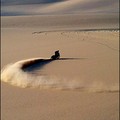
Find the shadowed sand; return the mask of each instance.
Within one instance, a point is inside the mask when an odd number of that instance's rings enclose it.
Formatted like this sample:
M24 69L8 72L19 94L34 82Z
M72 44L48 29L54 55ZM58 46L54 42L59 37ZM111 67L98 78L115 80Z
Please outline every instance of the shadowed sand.
M21 67L22 70L28 72L29 71L33 71L39 69L40 69L45 66L45 65L50 63L51 62L55 61L55 60L49 59L36 59L23 63L23 65ZM61 59L56 59L59 60L79 60L88 59L86 58L59 58Z
M42 68L43 67L47 64L53 61L52 59L34 59L36 60L29 61L24 63L21 67L22 70L25 71L31 71Z

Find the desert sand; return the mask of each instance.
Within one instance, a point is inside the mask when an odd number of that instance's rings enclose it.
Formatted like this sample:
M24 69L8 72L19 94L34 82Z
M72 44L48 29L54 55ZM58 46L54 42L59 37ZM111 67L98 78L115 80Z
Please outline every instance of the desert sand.
M115 7L108 6L109 10L102 6L103 0L101 4L102 8L96 9L95 5L100 4L99 0L93 4L88 0L87 4L80 0L74 0L76 1L69 0L46 5L37 11L45 15L14 16L1 16L2 23L1 28L1 68L2 72L1 77L1 119L4 120L75 120L119 120L119 29L119 20L118 13L116 13L117 7L116 9L117 3L111 0ZM42 67L38 66L38 69L26 72L21 70L20 66L25 62L32 61L36 59L49 59L53 55L55 50L59 50L62 58L45 64ZM26 5L24 5L23 9L15 9L19 12L28 13ZM33 9L33 13L37 13L36 12L37 6ZM70 14L64 14L68 11L71 11ZM58 8L54 15L53 13L56 8ZM6 5L2 7L3 11L5 9ZM110 11L110 13L104 12L102 11ZM80 10L78 5L82 6ZM13 8L18 6L15 4ZM89 10L90 14L87 14ZM89 9L94 7L94 9Z

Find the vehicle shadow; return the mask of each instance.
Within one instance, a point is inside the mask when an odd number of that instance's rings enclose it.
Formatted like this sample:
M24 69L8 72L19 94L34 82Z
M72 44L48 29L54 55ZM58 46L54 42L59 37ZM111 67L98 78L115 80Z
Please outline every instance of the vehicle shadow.
M55 60L51 59L36 59L28 61L24 63L23 64L21 67L21 69L25 72L29 72L37 70L43 68L45 65L49 64L54 61L58 61L67 60L65 61L72 60L83 60L88 58L60 58Z

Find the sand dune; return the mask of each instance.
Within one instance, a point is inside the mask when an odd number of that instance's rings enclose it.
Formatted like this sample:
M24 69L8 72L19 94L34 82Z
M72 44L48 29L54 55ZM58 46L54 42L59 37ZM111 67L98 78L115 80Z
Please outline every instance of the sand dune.
M49 120L53 119L62 120L80 120L78 119L86 120L90 119L101 120L119 120L119 97L118 93L119 87L119 61L118 63L119 55L119 41L118 39L119 35L119 31L71 31L45 32L41 32L40 29L26 28L2 28L2 68L12 63L5 71L2 77L3 78L2 87L2 119L8 120L19 119L25 120L27 119L31 120L36 119ZM28 74L20 69L19 70L21 63L32 61L27 58L33 58L33 62L37 57L48 58L59 48L62 58L85 58L87 59L73 60L60 60L51 62L40 69ZM35 88L28 88L33 86ZM21 86L24 87L26 88L21 88ZM31 34L37 32L36 34ZM24 61L18 62L20 60ZM3 83L6 82L7 84ZM20 87L13 87L18 86Z
M2 6L2 15L33 15L38 14L36 15L45 14L65 14L82 13L92 13L96 14L100 13L104 14L119 13L119 0L86 0L88 1L82 0L66 0L68 1L52 2L50 3L46 1L46 4L30 4L31 2L24 3L23 1L22 5L19 1L17 4L18 5L6 5Z
M1 18L2 22L2 28L29 28L36 29L32 32L37 32L37 29L41 30L40 31L63 30L74 30L91 29L118 29L119 27L119 16L117 14L107 15L87 15L89 14L83 15L76 14L74 15L52 15L46 16L48 15L32 16L16 16L12 17L8 16L4 17Z
M78 13L85 12L89 13L90 12L103 12L101 13L106 12L112 13L114 12L118 12L118 1L110 0L111 1L105 0L107 1L103 0L97 0L95 1L91 0L93 1L89 0L86 1L82 0L77 0L71 1L73 0L68 0L68 1L57 3L56 3L52 5L48 5L48 6L41 9L43 12L44 14L44 12L47 13L73 13L77 12Z
M4 39L3 43L2 64L7 65L5 61L8 60L8 64L11 63L15 63L11 65L5 71L3 77L3 81L7 81L14 84L14 83L18 86L31 86L31 88L34 84L34 81L38 82L37 87L42 85L40 81L45 82L51 83L55 87L56 83L58 86L58 88L66 87L75 88L81 88L88 89L85 87L92 87L102 89L113 89L118 90L118 55L119 51L118 42L118 31L86 31L88 32L82 31L68 31L48 32L44 32L37 34L32 34L32 29L26 29L21 31L21 29L10 29L4 28L3 30L4 34L2 39ZM35 77L30 78L30 76L26 74L21 71L19 65L15 61L23 60L24 61L31 64L38 60L39 63L39 59L24 60L22 59L28 58L39 57L43 57L43 58L51 56L52 50L56 49L60 49L62 57L65 58L74 58L73 60L70 59L66 60L65 59L57 61L51 62L43 69L39 69L41 70L33 73L36 74L41 75L48 75L44 79L39 81L40 80ZM10 56L9 52L13 53L13 57ZM26 54L19 54L20 51ZM12 38L9 42L8 39L11 37ZM9 50L4 46L8 46ZM15 47L9 44L12 43ZM17 57L14 56L18 53ZM75 58L81 58L77 60ZM87 59L81 59L85 57ZM15 71L18 71L16 75ZM5 76L9 76L8 78ZM28 80L28 84L26 83ZM16 36L10 36L15 35Z
M1 76L2 80L1 85L1 111L3 120L69 120L119 120L119 50L119 31L118 0L52 0L52 2L49 0L34 0L22 0L20 1L16 0L9 2L9 0L1 0L5 2L2 8L2 15L11 15L9 16L2 16L1 42L2 46L1 51L1 66L2 72ZM49 61L50 55L53 55L55 50L60 50L61 56L61 60ZM23 16L10 16L12 15L25 15Z

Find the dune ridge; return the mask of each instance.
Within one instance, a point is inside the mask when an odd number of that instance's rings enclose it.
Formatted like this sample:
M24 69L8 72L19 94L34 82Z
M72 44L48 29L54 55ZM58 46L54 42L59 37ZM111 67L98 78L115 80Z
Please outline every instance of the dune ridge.
M53 2L48 1L44 2L47 4L43 4L39 1L27 1L29 2L23 1L17 1L15 5L14 1L13 3L10 3L8 2L9 5L8 6L6 1L6 3L3 7L2 5L2 15L34 15L51 14L63 14L80 13L98 13L96 14L100 13L108 15L106 14L111 13L119 13L119 0L86 0L88 1L80 0L62 0L64 1L58 0L60 1L51 1ZM34 4L35 2L37 4ZM32 2L33 4L31 4Z
M38 29L42 31L48 31L67 30L97 30L104 29L102 30L109 29L119 29L119 16L117 15L98 15L80 15L77 14L73 15L55 15L45 16L47 15L39 16L15 16L13 17L9 16L5 17L1 17L2 24L1 22L2 29L3 28L27 28Z

